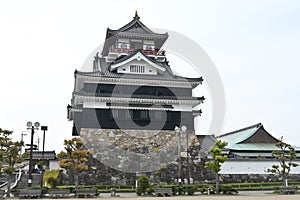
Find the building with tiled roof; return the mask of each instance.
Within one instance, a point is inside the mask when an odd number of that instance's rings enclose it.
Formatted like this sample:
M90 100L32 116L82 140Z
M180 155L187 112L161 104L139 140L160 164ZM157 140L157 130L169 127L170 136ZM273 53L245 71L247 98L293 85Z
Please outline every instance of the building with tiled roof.
M261 123L241 129L221 135L215 139L225 141L229 144L226 147L226 152L229 158L222 167L221 173L226 174L254 174L267 173L267 169L270 168L274 164L278 164L278 162L272 154L273 151L278 151L279 149L274 145L281 140L276 138L266 131L263 125ZM292 147L296 150L297 158L300 162L300 147L294 146ZM300 169L294 168L290 173L300 173Z

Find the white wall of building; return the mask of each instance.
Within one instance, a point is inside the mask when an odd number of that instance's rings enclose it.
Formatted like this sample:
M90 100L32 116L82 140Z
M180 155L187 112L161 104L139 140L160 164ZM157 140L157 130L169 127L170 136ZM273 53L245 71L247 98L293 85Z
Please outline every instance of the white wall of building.
M140 73L130 72L130 65L133 65L144 66L144 73L142 73L143 74L153 75L157 75L157 69L152 66L144 61L143 60L137 61L139 60L135 60L131 62L122 66L118 67L117 72L120 73L126 73L137 74L141 74L141 73Z
M222 169L220 173L221 174L268 174L267 169L271 168L273 164L280 164L276 161L270 160L228 160L222 165ZM300 174L300 167L296 167L298 168L293 168L290 173L295 174ZM297 162L300 164L300 161Z
M51 170L55 170L59 169L59 167L58 160L50 160L49 163L49 169Z

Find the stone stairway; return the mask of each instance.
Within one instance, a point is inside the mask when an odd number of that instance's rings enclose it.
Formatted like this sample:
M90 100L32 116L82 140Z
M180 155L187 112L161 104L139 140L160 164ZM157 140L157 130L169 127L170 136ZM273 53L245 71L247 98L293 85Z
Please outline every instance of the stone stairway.
M27 174L23 174L20 181L18 183L16 187L16 189L24 189L28 187L28 179L29 175ZM32 186L40 186L41 176L40 174L33 174Z

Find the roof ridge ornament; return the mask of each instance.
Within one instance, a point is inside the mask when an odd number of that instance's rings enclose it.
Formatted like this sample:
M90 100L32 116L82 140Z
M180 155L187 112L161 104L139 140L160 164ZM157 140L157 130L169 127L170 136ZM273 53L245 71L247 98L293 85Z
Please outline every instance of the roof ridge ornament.
M135 12L135 16L132 18L135 20L139 20L140 18L137 12L137 9Z

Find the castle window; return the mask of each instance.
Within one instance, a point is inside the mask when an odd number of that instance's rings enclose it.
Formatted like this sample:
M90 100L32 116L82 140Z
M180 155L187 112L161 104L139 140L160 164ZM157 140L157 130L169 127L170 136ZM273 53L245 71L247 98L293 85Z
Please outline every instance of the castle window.
M118 43L118 48L127 49L129 49L129 44L125 43Z
M144 45L144 50L153 50L155 48L151 45Z
M145 66L139 65L130 65L130 72L137 73L145 73Z

